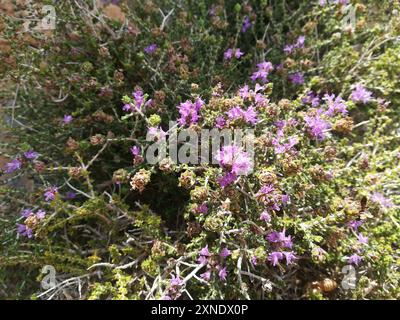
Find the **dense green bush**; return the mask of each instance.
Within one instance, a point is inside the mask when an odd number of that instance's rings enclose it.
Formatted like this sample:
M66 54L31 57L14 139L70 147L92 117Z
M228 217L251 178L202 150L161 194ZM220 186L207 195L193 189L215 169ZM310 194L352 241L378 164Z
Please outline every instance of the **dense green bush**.
M399 185L400 137L399 88L400 83L399 4L393 1L205 1L122 1L118 4L78 0L57 2L57 27L51 32L21 32L21 20L3 15L2 32L11 47L2 56L2 72L8 81L6 123L14 138L1 145L10 162L5 165L1 188L0 255L0 295L7 298L108 299L291 299L395 298L399 297ZM218 164L183 165L167 158L152 166L143 158L151 142L145 140L148 131L159 134L168 129L169 120L179 120L179 129L246 128L254 130L254 171L246 175L238 175L239 171L249 171L250 154L238 148L223 147ZM40 287L44 265L54 266L57 285L47 291ZM357 287L347 291L341 284L349 264L356 268ZM355 13L355 24L344 24L352 9Z

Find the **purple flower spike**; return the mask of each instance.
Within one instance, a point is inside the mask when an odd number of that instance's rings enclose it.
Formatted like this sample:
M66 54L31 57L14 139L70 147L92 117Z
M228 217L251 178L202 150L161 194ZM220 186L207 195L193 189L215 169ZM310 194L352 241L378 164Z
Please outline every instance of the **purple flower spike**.
M58 191L58 188L56 187L50 187L46 189L44 195L45 201L49 202L50 201L54 200L55 197Z
M220 255L222 258L226 258L231 255L231 251L227 248L225 247L221 250Z
M246 16L243 22L241 30L242 33L246 33L246 32L251 26L252 25L249 17L247 16Z
M155 43L151 44L144 49L144 51L145 53L150 55L154 53L157 49L157 44L153 44Z
M348 263L353 264L357 266L361 263L362 259L358 254L355 254L351 255L348 259Z
M226 281L226 278L228 274L226 270L226 267L222 267L224 268L220 268L218 275L221 281Z
M279 263L279 261L283 259L283 255L282 252L272 252L268 257L268 261L271 262L272 265L275 266Z
M7 173L12 173L20 169L22 165L21 161L17 159L15 159L10 162L6 164L5 171Z
M24 157L29 160L36 160L38 158L39 154L36 152L32 150L28 151L24 153Z
M208 245L207 245L201 249L199 253L202 256L208 257L211 256L211 255L208 249Z
M65 116L64 114L63 120L63 124L68 124L72 122L73 118L71 115L66 114Z
M262 212L260 216L260 220L267 222L270 222L271 221L271 217L269 213L268 214L268 210L267 212L266 210Z
M366 104L367 103L372 100L372 92L367 90L365 87L360 84L357 84L350 97L352 101L357 103L357 102Z

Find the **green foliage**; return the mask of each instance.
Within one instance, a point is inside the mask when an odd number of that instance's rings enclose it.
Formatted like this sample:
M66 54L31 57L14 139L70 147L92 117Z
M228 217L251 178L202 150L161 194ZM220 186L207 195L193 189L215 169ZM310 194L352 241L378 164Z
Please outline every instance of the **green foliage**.
M119 6L80 0L56 2L57 26L52 32L19 32L23 22L10 16L1 16L2 36L11 48L0 52L1 72L8 85L0 98L13 106L6 108L7 130L14 138L1 144L0 150L8 159L21 159L21 168L0 178L0 238L0 298L41 298L42 267L49 264L55 268L57 283L67 282L63 290L54 289L44 296L62 299L123 299L186 298L187 294L199 299L391 299L399 297L400 143L400 90L399 2L390 1L350 1L356 10L356 24L353 29L342 25L344 6L332 4L322 7L315 1L179 1L165 0L143 1L121 1ZM149 143L146 139L148 129L160 126L166 132L169 121L179 118L178 105L187 100L204 99L199 121L190 128L214 128L217 116L224 116L233 107L249 108L249 103L237 91L247 83L252 91L255 85L249 78L263 60L275 65L258 97L267 101L257 108L259 122L253 127L241 118L228 123L230 128L254 128L255 170L223 189L218 181L226 169L216 165L186 165L170 163L169 159L152 166L143 159ZM332 126L326 139L314 139L305 119L315 116L316 108L303 101L311 90L322 97L326 92L342 97L349 114L335 113L329 120ZM270 233L283 230L293 237L293 248L297 260L287 264L282 259L276 266L269 261L271 253L282 249L267 238ZM358 284L354 290L346 290L339 286L344 276L341 270L354 252L362 255L362 262L356 266ZM295 152L275 153L273 139L278 137L277 121L296 120L283 131L284 140L296 136ZM279 210L271 208L258 190L272 184L277 198L290 195L288 204L279 203ZM373 99L366 103L352 101L351 94L356 84L361 84L372 93ZM47 211L44 219L24 219L19 212L28 208ZM197 267L201 249L207 247L210 253L205 266L198 270L195 277L190 273ZM306 36L305 45L288 54L283 51L285 45L295 43L301 34ZM32 226L32 238L17 236L17 223ZM223 55L230 48L243 50L244 56L227 61ZM124 105L132 106L140 90L144 98L133 112L124 112ZM296 71L304 75L304 83L297 85L289 79ZM31 150L39 152L38 158L29 161L23 154ZM51 186L57 186L53 199L46 201L45 196ZM355 221L363 221L357 232L348 225ZM251 24L246 32L240 31L247 16ZM222 248L228 248L232 254L223 259L220 255ZM369 238L365 246L357 240L359 233ZM183 284L174 284L172 276L188 280ZM260 215L266 209L271 219L261 220ZM224 266L227 272L226 282L219 276ZM129 150L133 146L141 146L137 154ZM320 98L320 108L326 108L328 103ZM381 201L375 200L376 193L383 195Z

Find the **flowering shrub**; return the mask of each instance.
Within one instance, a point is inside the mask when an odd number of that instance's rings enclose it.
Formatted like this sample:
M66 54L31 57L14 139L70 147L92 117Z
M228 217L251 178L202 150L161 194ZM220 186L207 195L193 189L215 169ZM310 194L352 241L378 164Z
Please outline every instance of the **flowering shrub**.
M399 120L399 3L388 1L332 1L144 1L97 2L78 0L57 3L57 28L47 35L19 33L21 21L5 16L3 33L13 48L1 54L7 63L1 69L15 85L8 90L7 127L15 138L15 143L5 143L2 149L9 160L2 169L0 236L1 241L0 276L5 286L2 296L69 299L276 299L397 298L399 294L399 163L400 159ZM232 143L222 146L205 162L187 163L175 162L171 150L155 163L148 161L149 149L171 137L170 120L177 131L203 134L201 129L245 129L252 133L244 137L255 145L253 152ZM46 265L54 266L56 285L43 289L41 268ZM349 10L355 11L355 24L344 24ZM356 284L346 282L347 270L354 270Z

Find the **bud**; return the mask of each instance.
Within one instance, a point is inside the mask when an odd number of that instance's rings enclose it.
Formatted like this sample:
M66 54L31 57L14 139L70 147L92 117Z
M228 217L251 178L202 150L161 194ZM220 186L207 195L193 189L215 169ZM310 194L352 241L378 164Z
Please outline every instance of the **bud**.
M119 169L115 171L114 170L112 181L114 182L112 183L120 184L127 181L128 177L128 172L124 169Z
M179 180L179 186L180 186L186 189L189 189L195 184L196 180L196 176L192 171L186 170L180 175Z
M93 67L92 63L88 62L87 60L86 62L82 63L81 67L82 71L89 73L90 72L93 70Z
M146 185L150 182L151 172L144 169L140 169L131 179L130 183L132 191L133 190L138 190L140 193L144 191Z
M104 144L105 140L105 137L104 136L100 134L96 134L96 135L90 137L90 143L94 146L100 145Z
M171 173L172 172L174 168L174 164L171 158L168 157L161 160L159 164L159 169L164 172L169 173Z
M271 171L273 170L267 169L261 169L263 170L259 173L258 178L260 182L260 184L274 184L277 182L277 178L276 174Z
M68 171L68 175L72 178L73 178L77 179L83 175L83 169L80 167L70 167Z
M347 117L343 119L340 119L334 123L333 128L335 131L346 134L351 132L353 128L354 123L352 118L351 117Z
M191 198L194 202L199 203L200 203L204 202L207 198L208 193L208 189L207 188L202 186L197 186L199 187L195 187L195 189L190 192Z
M156 114L152 114L148 119L149 123L151 127L157 127L161 122L161 118L160 116Z
M124 80L124 75L122 70L120 68L119 70L115 70L114 75L113 77L116 84L118 86L122 85Z
M327 161L333 161L335 158L337 154L337 151L335 147L333 146L326 146L324 150L324 153Z
M38 218L34 215L32 215L27 218L26 217L25 224L26 226L31 229L35 229L38 223Z
M67 141L66 146L67 150L70 151L75 151L79 149L79 143L77 141L70 137Z
M109 57L110 55L109 51L107 47L100 47L98 51L99 55L104 58Z
M34 163L34 167L37 172L39 172L39 173L44 171L46 167L45 163L41 161L35 161Z
M217 215L212 215L207 217L204 223L204 228L209 231L215 232L219 232L223 231L223 218Z

